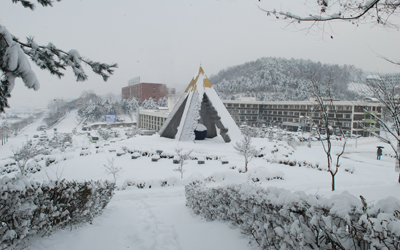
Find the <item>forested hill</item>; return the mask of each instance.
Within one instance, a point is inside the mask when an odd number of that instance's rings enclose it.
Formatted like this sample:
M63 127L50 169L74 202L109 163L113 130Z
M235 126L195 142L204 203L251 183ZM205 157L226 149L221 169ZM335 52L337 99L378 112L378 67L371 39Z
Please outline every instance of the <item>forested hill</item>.
M316 72L320 76L321 82L325 81L324 77L330 76L334 79L331 86L334 91L334 98L341 100L353 100L357 99L357 93L348 90L348 84L354 82L360 82L364 74L362 70L358 69L351 65L341 65L323 64L309 60L297 59L289 59L268 57L222 70L216 75L211 76L210 80L216 90L222 99L236 99L239 95L246 96L257 97L258 101L287 100L307 100L310 96L311 89L307 79L316 75Z

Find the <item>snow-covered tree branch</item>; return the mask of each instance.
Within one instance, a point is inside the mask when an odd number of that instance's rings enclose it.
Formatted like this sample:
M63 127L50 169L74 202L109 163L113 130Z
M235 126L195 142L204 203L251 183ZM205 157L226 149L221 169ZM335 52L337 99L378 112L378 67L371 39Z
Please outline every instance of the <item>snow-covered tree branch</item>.
M35 42L33 37L28 37L26 43L24 43L10 33L4 25L0 25L0 70L2 73L0 89L0 112L4 112L4 108L8 106L8 100L11 96L11 92L14 87L16 78L20 77L28 88L32 88L37 91L40 87L39 82L28 61L26 56L28 56L39 68L49 70L51 74L58 76L60 78L64 76L64 71L69 67L73 70L77 81L84 81L89 78L83 69L82 64L83 63L91 67L94 73L100 75L106 82L118 66L115 64L107 64L86 59L81 56L78 51L73 49L66 52L58 48L50 42L46 45L39 45ZM15 3L19 2L25 7L33 10L35 6L32 2L24 0L11 0ZM52 6L52 0L37 0L42 6Z
M386 121L383 117L379 116L377 112L372 110L366 109L363 111L372 119L376 122L378 126L368 127L363 124L361 124L364 129L381 140L381 141L390 145L394 152L396 157L396 163L395 167L396 171L399 171L400 159L400 105L399 101L400 93L399 86L394 84L382 77L377 76L370 79L368 79L366 83L368 89L366 94L370 94L379 101L385 110L386 114ZM398 181L400 182L400 173Z
M20 3L24 6L22 7L28 8L32 10L36 9L35 8L35 6L31 1L25 0L12 0L13 3ZM54 6L51 4L55 1L53 0L37 0L38 3L45 7L50 6L50 7ZM56 0L59 2L62 0Z
M189 161L190 155L193 151L194 150L184 151L183 152L183 148L179 147L179 146L175 148L175 151L176 155L179 159L179 166L173 171L177 171L181 173L181 178L183 178L183 175L184 171L183 167L187 162L188 159Z
M18 148L12 150L13 154L11 158L14 159L22 175L26 175L27 173L26 164L28 160L36 156L36 155L40 154L41 151L35 146L27 143Z
M238 154L243 156L245 160L245 167L244 172L247 172L248 170L248 163L256 156L260 153L260 150L257 150L255 146L252 145L252 141L250 136L246 134L244 134L244 136L242 140L238 142L233 146L235 150L236 150Z
M317 104L314 111L319 113L321 118L321 123L320 127L326 132L326 141L324 142L321 137L321 131L317 129L316 131L321 139L322 145L327 158L327 166L328 170L331 175L331 187L333 192L335 189L335 177L338 172L340 165L340 158L344 153L346 146L346 136L342 129L340 125L337 127L341 137L343 138L343 142L342 147L340 152L336 154L336 162L333 162L332 141L331 143L332 138L331 138L334 133L333 125L341 124L338 119L336 115L337 111L333 103L331 84L333 81L333 75L325 76L324 81L320 74L317 70L314 74L310 75L309 80L311 86L312 96L315 100ZM312 118L307 118L310 119L313 124Z
M361 20L371 19L372 21L382 25L389 25L390 23L389 19L394 14L398 14L398 9L400 6L400 0L337 0L333 1L323 0L313 0L316 4L314 10L310 8L308 15L302 16L287 11L267 10L260 7L260 9L264 11L269 15L274 15L277 19L281 18L293 22L323 22L337 20L348 21L358 25ZM316 14L312 14L313 10Z

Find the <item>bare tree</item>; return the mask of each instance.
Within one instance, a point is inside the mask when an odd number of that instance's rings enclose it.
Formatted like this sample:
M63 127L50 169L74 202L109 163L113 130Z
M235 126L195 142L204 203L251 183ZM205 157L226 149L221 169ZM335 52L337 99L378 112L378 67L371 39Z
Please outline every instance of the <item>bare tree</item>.
M0 131L1 145L5 145L4 144L9 141L8 140L9 135L11 135L13 131L10 124L6 122L3 122L0 126Z
M337 111L333 103L332 91L330 87L333 80L332 76L325 78L324 82L321 81L321 77L318 73L318 70L308 79L311 85L312 91L312 95L315 99L316 105L314 112L320 114L321 120L321 124L320 128L326 131L326 141L321 139L321 142L325 153L327 158L327 163L328 171L331 175L331 187L333 192L335 189L335 177L338 172L340 165L340 157L344 154L346 145L346 137L340 125L338 126L340 134L343 139L343 144L340 152L336 156L335 162L333 161L332 142L332 135L334 134L334 130L332 126L334 125L335 121L340 124L336 115ZM315 129L319 136L321 138L321 130ZM315 126L314 124L311 126Z
M363 110L379 125L374 127L367 127L363 124L360 125L367 131L378 138L383 142L389 144L393 150L396 158L395 171L399 172L400 158L400 90L400 86L396 85L382 77L375 77L372 79L368 79L366 83L368 90L366 94L370 94L377 99L384 109L386 114L385 117L381 117L378 112L370 109ZM400 173L398 181L400 184Z
M41 150L37 149L34 145L27 143L23 144L20 148L12 149L13 155L11 158L14 159L22 175L27 175L26 166L27 161L32 158L41 153Z
M310 7L309 12L304 16L286 11L281 11L261 9L267 13L267 15L274 15L277 19L281 18L289 21L293 23L308 22L316 23L332 21L336 20L347 21L357 25L362 21L371 20L375 23L386 26L391 25L390 20L391 16L398 13L398 9L400 6L400 1L396 0L373 0L369 1L361 0L312 0L305 3L314 2L314 8ZM311 6L313 5L306 5Z
M176 155L179 157L179 166L173 171L177 171L181 173L181 178L183 178L183 175L184 171L183 167L187 162L188 159L189 161L190 155L193 151L193 149L185 152L184 153L183 148L179 147L176 147L175 150Z
M257 150L255 146L252 145L252 141L250 136L246 134L244 134L244 136L242 140L237 142L236 143L233 147L237 152L238 154L243 156L245 160L245 171L243 172L247 172L248 170L248 164L255 156L259 155L260 151L261 150Z
M111 160L107 158L107 164L103 164L106 173L112 175L114 179L114 183L116 184L117 179L119 175L123 170L122 168L114 165L114 160L116 159L112 158Z

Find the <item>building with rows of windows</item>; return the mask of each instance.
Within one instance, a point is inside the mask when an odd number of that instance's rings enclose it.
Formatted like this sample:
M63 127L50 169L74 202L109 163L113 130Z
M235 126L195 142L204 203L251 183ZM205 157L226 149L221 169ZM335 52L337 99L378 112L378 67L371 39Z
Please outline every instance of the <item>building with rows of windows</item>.
M153 83L136 83L138 84L133 84L122 88L122 99L128 99L135 98L137 101L142 102L150 98L151 98L156 102L161 98L166 97L167 95L167 88L165 84Z
M241 123L245 122L249 125L259 126L261 124L276 126L280 126L289 131L297 131L300 127L305 131L310 131L312 123L317 125L321 125L321 115L316 102L310 101L250 101L224 100L223 103L237 123ZM380 118L382 106L376 102L333 101L333 104L329 108L330 125L334 128L341 127L343 131L364 136L369 136L369 133L365 131L362 127L376 127L379 125L364 111L366 110L375 112Z
M260 126L264 125L269 126L278 126L289 131L296 131L300 128L304 131L310 131L313 123L319 126L321 125L321 114L317 107L317 103L312 101L265 101L243 100L222 100L225 106L237 124L241 124L246 123L247 125ZM378 128L378 125L364 110L373 111L379 118L382 110L381 105L377 102L333 101L333 105L329 107L330 111L329 113L331 125L334 129L340 127L344 131L354 135L369 136L371 134L364 130L363 127L373 127ZM138 112L139 127L158 131L169 114L169 110L160 110L156 111L144 110Z

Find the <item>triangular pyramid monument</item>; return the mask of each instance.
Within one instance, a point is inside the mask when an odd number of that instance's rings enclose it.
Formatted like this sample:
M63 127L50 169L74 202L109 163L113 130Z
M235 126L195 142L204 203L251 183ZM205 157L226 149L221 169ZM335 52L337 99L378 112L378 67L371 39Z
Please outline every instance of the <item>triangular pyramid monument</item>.
M175 105L172 111L160 130L159 133L161 137L174 138L180 141L191 141L195 140L195 130L199 128L199 127L207 129L207 133L206 138L212 138L217 136L218 130L225 142L236 141L241 139L241 132L215 91L201 66L197 75L193 78L183 94Z

